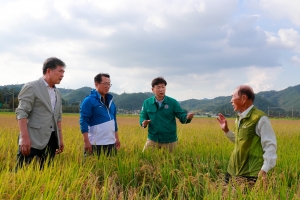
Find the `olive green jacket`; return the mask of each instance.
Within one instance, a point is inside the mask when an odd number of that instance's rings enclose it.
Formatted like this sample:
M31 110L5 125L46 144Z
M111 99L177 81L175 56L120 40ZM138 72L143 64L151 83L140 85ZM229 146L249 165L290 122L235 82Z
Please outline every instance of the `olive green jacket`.
M261 143L261 139L256 133L256 126L261 117L266 115L265 113L254 107L250 111L240 122L238 125L239 117L237 117L235 124L235 146L230 158L229 164L227 169L228 173L234 176L242 176L257 177L260 171L264 161L263 158L263 149Z

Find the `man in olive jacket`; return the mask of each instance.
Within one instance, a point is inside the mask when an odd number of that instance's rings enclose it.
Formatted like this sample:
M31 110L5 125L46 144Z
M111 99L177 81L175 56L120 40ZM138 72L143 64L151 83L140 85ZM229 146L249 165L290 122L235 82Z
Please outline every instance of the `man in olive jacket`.
M250 86L245 85L241 85L234 90L231 101L233 107L237 114L234 132L229 130L225 117L221 114L219 114L218 121L227 138L235 144L234 149L231 155L228 166L225 181L228 183L232 176L236 178L234 179L244 180L252 186L256 181L258 177L263 179L264 186L266 188L267 172L275 166L277 157L276 151L277 149L277 143L275 134L271 126L270 121L264 112L256 108L253 104L255 97L253 90Z
M152 90L155 96L149 98L144 101L141 113L140 114L140 125L144 128L148 126L148 138L144 147L143 151L150 147L165 148L172 152L177 144L177 132L176 121L175 117L177 117L182 124L190 123L194 115L193 113L186 113L180 106L178 102L174 99L165 95L167 82L165 81L163 77L158 77L152 80Z
M60 93L54 84L59 84L63 77L65 70L64 71L65 65L63 61L53 57L48 59L44 62L43 69L43 76L37 80L25 84L21 90L18 97L19 101L19 105L16 110L16 114L20 131L18 145L19 143L19 150L17 155L18 161L18 166L21 167L25 161L28 165L33 159L37 159L42 169L44 162L49 155L50 157L49 162L53 159L56 153L62 152L64 148L61 125L62 105L62 101Z

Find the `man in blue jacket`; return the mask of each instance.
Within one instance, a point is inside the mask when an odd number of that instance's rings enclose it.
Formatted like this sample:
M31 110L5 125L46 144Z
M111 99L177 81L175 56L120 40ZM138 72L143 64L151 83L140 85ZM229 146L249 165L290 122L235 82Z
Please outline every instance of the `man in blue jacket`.
M80 128L83 135L84 141L84 145L85 153L87 152L91 154L96 151L98 156L99 157L103 149L104 154L109 155L115 154L120 147L120 143L118 135L118 129L116 117L116 107L113 101L113 96L108 93L111 86L110 76L108 74L100 73L94 77L95 89L91 90L91 94L84 99L80 107Z

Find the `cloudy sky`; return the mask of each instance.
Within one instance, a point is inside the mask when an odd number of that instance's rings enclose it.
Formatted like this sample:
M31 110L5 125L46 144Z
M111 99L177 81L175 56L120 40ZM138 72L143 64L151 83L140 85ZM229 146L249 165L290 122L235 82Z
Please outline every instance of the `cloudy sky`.
M111 74L112 87L111 91L118 93L147 92L151 91L151 80L158 76L163 76L167 81L167 95L174 97L179 100L210 98L230 95L235 87L242 84L250 84L256 92L270 90L280 90L299 84L300 66L300 0L135 0L111 0L107 1L77 0L35 0L18 0L0 0L0 85L19 84L38 79L42 74L42 64L46 58L54 56L63 60L67 66L64 79L58 87L72 89L76 89L86 86L93 87L93 78L97 73L104 72Z

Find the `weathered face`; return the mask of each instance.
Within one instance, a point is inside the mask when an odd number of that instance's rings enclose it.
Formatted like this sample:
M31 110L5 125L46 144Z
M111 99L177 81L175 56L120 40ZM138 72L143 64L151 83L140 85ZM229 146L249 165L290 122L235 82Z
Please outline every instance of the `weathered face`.
M103 76L100 78L102 79L101 83L97 83L96 81L95 86L95 87L99 94L103 96L104 95L105 95L109 92L111 85L111 83L110 78Z
M61 80L63 79L65 70L64 71L65 67L61 66L57 66L56 68L52 70L53 69L48 68L47 70L47 74L49 83L47 83L51 86L55 85L56 84L60 84Z
M244 101L243 102L244 95L240 96L238 94L238 89L235 89L232 95L231 103L235 112L240 111L243 109Z
M153 93L155 94L156 98L160 100L164 98L166 90L166 85L164 84L157 84L159 85L155 85L152 89Z

